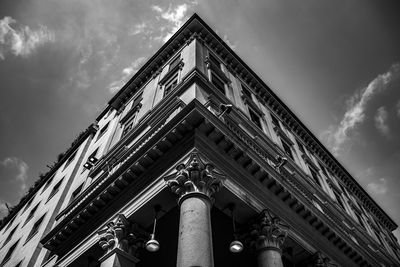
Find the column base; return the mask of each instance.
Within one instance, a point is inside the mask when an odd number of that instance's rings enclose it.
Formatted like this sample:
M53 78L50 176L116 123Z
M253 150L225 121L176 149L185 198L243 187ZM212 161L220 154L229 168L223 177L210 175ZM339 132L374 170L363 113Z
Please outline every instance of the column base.
M129 254L118 248L114 248L114 249L110 251L105 255L98 260L101 262L101 267L134 267L139 261L139 259Z

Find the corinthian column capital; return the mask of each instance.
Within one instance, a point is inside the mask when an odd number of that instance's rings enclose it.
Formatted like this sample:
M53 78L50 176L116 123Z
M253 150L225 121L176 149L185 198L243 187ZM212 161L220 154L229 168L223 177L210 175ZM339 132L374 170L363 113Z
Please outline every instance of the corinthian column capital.
M253 244L257 250L270 249L277 250L281 251L281 247L284 242L287 235L288 226L282 223L280 219L274 216L267 210L263 210L255 222L252 226L251 235L253 238Z
M187 163L182 163L178 164L176 168L176 172L173 176L169 176L165 178L166 182L173 192L179 196L180 201L186 196L190 194L195 193L203 195L211 198L214 193L219 191L222 186L222 175L215 172L212 164L208 163L204 163L197 152L193 152L190 157Z
M105 249L106 254L116 249L121 250L133 256L136 252L137 248L142 246L149 235L139 228L137 224L128 221L123 214L118 214L116 219L114 221L110 221L102 230L98 231L99 240L99 244L104 251Z

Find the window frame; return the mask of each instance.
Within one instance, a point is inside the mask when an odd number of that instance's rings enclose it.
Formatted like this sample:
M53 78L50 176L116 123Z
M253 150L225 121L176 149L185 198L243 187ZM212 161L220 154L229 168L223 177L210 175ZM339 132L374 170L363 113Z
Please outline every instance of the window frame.
M64 179L64 177L58 182L56 182L58 183L54 185L52 191L51 191L49 196L47 200L46 199L46 203L55 195L57 194L60 189L61 186Z
M5 256L0 265L2 266L11 259L11 257L15 250L20 240L19 238L8 250Z
M36 221L32 227L30 232L29 233L25 242L26 243L36 235L39 231L41 225L42 225L44 218L46 214L44 214L37 220Z

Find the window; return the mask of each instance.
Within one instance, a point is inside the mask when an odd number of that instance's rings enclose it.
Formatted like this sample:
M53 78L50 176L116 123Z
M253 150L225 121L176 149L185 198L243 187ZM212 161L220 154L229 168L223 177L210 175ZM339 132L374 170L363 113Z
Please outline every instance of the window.
M29 208L33 201L34 197L32 197L27 203L23 211L24 212Z
M44 218L44 214L40 219L36 221L31 230L27 238L27 241L37 233Z
M48 180L45 184L44 189L43 187L42 193L46 190L53 180L53 179L55 175L54 173Z
M9 249L6 254L1 264L2 265L4 265L11 257L19 241L19 240L13 244Z
M13 223L16 217L15 215L9 222L5 230L6 232L9 228Z
M62 178L53 188L48 199L46 200L48 201L57 193L60 187L63 180Z
M304 154L305 154L305 149L303 145L296 139L297 146L298 146L300 151Z
M359 222L359 224L365 228L364 222L363 222L361 214L356 210L354 210L354 212Z
M17 265L13 266L15 267L19 267L23 265L22 264L23 260L22 260L18 262Z
M164 89L164 96L168 95L176 86L178 83L178 70L176 70L174 74L171 77L171 78L166 81Z
M72 203L80 193L83 187L84 183L83 183L79 186L78 187L76 190L75 189L71 196L71 198L69 202L70 203Z
M317 173L313 168L309 167L311 174L312 177L316 184L317 183L321 188L321 182L320 184L319 178Z
M249 108L249 113L251 121L259 128L262 129L261 120L260 116L253 111L253 110Z
M291 148L287 143L282 140L283 149L284 149L286 155L289 156L293 161L294 159Z
M10 241L16 230L18 226L18 225L14 227L9 234L6 239L3 245L1 246L3 247Z
M169 71L170 71L177 67L181 61L180 55L177 56L173 59L171 61L169 65Z
M221 67L221 64L218 58L217 58L212 54L210 52L209 56L210 62L219 68Z
M251 99L252 95L252 93L245 87L246 86L242 84L241 87L242 85L242 89L243 95L244 95L249 98Z
M214 86L223 94L225 95L225 84L221 78L219 76L212 72L211 75L211 81Z
M318 164L320 168L322 173L327 177L328 177L328 175L324 166L319 162L318 163Z
M123 130L121 138L125 136L129 131L130 133L130 131L133 127L133 120L132 120L129 122L124 126L124 130Z
M271 118L273 125L277 127L278 128L280 128L279 120L273 115L271 113Z
M70 155L70 156L67 160L65 164L64 169L73 161L76 155L77 151L74 152L74 153Z
M334 190L333 190L335 197L339 205L345 210L346 210L345 206L342 200L340 195L339 194L339 193Z
M104 134L107 130L109 125L109 121L104 127L103 126L99 132L99 134L96 140L96 141L100 139Z
M24 224L24 225L32 218L36 211L40 203L39 203L33 208L32 209L29 214Z

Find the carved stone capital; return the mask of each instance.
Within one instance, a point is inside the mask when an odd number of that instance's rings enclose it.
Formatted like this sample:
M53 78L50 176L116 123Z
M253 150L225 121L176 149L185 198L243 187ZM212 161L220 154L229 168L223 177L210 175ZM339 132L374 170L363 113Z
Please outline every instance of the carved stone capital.
M186 164L182 163L178 164L176 168L176 173L172 177L170 176L164 178L169 186L173 192L179 196L179 203L184 198L190 194L195 193L200 194L207 197L211 199L213 194L219 191L222 186L222 175L215 172L212 164L208 163L204 163L199 156L198 152L193 152L191 155L189 160Z
M329 262L329 259L323 256L321 252L319 251L317 251L312 257L311 262L312 260L312 266L317 267L327 267Z
M260 214L256 220L252 225L250 234L252 238L254 246L256 250L271 249L281 251L281 247L284 242L287 235L288 226L281 222L279 218L275 217L267 210L263 210Z
M135 255L138 248L143 246L149 235L145 231L141 230L137 224L128 221L123 214L118 214L116 219L114 221L110 221L102 230L98 231L99 240L99 244L103 250L107 253L117 248L131 255Z

